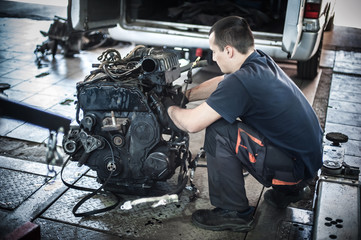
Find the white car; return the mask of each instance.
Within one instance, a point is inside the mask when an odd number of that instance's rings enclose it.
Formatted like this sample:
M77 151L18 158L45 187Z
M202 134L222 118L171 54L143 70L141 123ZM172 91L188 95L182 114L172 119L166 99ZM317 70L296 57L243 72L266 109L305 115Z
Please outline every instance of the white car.
M74 30L86 31L100 28L109 27L109 34L113 39L132 42L145 45L185 48L192 50L201 48L209 56L208 33L214 22L225 16L236 15L246 18L254 34L256 47L277 60L288 59L297 61L297 67L298 77L304 79L312 79L317 75L322 45L322 37L325 30L333 26L335 0L242 0L224 1L220 0L206 1L198 1L192 0L188 1L144 0L109 0L105 1L89 0L70 0L68 7L68 19Z

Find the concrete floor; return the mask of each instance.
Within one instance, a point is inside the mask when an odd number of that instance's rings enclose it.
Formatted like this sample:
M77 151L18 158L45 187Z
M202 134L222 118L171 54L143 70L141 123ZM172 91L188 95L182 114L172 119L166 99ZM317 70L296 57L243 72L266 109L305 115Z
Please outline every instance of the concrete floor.
M191 193L185 189L178 203L152 209L147 203L128 211L123 211L119 207L109 212L89 217L75 217L72 213L73 206L88 193L66 188L58 177L54 182L44 184L47 174L46 165L38 162L27 161L20 157L13 157L2 154L0 158L1 187L0 202L0 216L2 220L0 226L0 237L13 231L27 221L32 221L40 226L42 239L193 239L262 239L271 235L278 236L277 228L269 228L270 232L263 230L261 224L252 232L248 234L224 231L218 232L207 231L197 228L191 224L190 217L194 210L202 208L210 208L208 193L206 168L197 168L195 182L200 191L200 197L194 201L190 201ZM0 49L0 83L9 83L12 87L5 92L9 98L21 102L74 119L75 84L91 71L91 65L104 49L98 49L91 51L84 51L72 58L65 58L60 53L53 59L49 57L48 66L40 69L36 66L33 52L36 46L45 40L38 30L47 30L51 21L9 18L0 18L0 38L2 42ZM302 90L311 103L325 99L317 95L317 87L325 72L332 81L330 95L327 99L327 117L325 112L325 132L340 131L348 135L350 139L344 146L346 151L345 160L352 165L361 166L361 124L360 120L361 106L360 94L361 84L360 54L352 49L345 51L335 47L330 39L334 35L329 35L324 45L328 46L323 52L320 75L313 81L308 82L295 78L295 63L279 63ZM48 130L22 121L6 118L0 118L0 135L7 140L16 139L40 144L46 142L49 135ZM246 179L246 188L250 205L257 207L256 214L262 220L267 209L262 196L265 189L249 175ZM95 188L99 186L95 181L94 174L85 167L79 168L71 163L65 173L65 179L70 182L78 181L77 184ZM285 218L298 219L299 223L312 227L312 211L306 210L299 211L292 205L285 213L273 212L275 219ZM107 206L114 201L108 196L101 195L88 202L80 211ZM191 151L195 155L203 144L204 132L191 135ZM214 75L216 70L207 68L197 73L194 85ZM132 49L133 45L121 44L117 46L123 57ZM133 196L122 196L127 200L136 198ZM188 105L191 107L200 102ZM311 233L305 233L306 238ZM60 167L55 168L59 173ZM39 149L39 145L33 148ZM176 180L172 179L170 184Z

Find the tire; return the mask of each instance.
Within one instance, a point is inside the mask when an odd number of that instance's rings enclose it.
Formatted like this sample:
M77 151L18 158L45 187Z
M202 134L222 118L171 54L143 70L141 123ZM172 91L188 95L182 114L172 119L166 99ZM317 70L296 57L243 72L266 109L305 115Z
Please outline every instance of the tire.
M319 62L320 64L320 59L322 48L322 40L321 40L317 51L309 60L305 61L298 61L297 64L297 74L298 78L305 80L313 80L316 76L318 72Z

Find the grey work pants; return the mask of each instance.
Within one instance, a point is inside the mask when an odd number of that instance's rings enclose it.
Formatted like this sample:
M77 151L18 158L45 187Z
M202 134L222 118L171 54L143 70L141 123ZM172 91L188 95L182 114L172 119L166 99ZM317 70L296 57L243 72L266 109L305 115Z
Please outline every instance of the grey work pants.
M230 124L222 119L209 126L206 131L205 144L205 148L207 159L209 188L210 200L212 205L225 209L243 211L248 209L249 205L245 190L245 185L243 173L243 169L245 169L262 184L267 187L278 185L284 185L288 188L299 188L302 179L295 177L294 161L291 156L285 154L265 140L263 136L247 125L239 121L233 124ZM266 161L273 164L265 164ZM267 146L270 148L267 153ZM299 163L297 168L299 171Z

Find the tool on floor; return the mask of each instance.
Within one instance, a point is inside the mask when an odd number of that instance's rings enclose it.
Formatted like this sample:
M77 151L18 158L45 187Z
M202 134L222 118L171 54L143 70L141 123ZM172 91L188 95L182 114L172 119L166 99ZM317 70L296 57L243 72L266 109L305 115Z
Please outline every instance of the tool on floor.
M167 193L166 195L155 197L142 198L131 201L127 201L123 203L124 204L120 206L121 210L129 210L133 208L134 206L145 203L156 202L151 206L154 208L160 206L166 205L169 203L179 202L178 196L177 194L173 194L169 195Z

